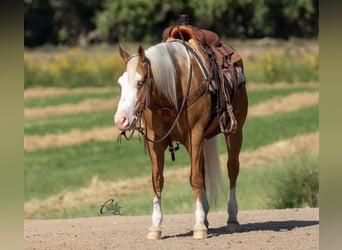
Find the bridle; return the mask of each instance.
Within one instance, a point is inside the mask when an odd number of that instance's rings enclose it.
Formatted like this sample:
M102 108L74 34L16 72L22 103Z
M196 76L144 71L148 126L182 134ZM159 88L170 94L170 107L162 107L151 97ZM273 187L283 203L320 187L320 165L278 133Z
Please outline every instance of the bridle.
M145 141L148 141L154 143L158 143L163 141L170 136L172 131L176 125L187 103L187 98L189 94L192 77L193 66L191 62L190 65L188 78L186 92L184 96L179 110L172 124L169 129L165 132L164 136L158 139L152 139L147 136L144 129L141 124L141 120L143 111L151 107L151 102L153 101L151 98L151 93L153 78L152 79L151 65L150 61L145 55L145 62L147 74L145 79L142 84L147 84L144 95L142 99L139 107L136 113L135 118L129 131L130 134L127 137L126 131L122 131L118 137L118 141L122 142L121 141L122 136L128 140L132 138L134 133L136 130L141 134ZM187 51L190 61L190 54L188 48L183 40L183 44ZM138 54L134 54L127 59L126 66L128 61L134 57L138 56Z

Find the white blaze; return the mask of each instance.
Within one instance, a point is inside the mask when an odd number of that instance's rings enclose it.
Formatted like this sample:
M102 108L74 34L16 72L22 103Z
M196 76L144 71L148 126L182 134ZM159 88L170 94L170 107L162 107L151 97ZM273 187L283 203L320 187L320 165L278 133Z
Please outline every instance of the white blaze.
M121 94L117 110L114 119L116 125L119 129L123 129L125 125L129 124L130 126L133 121L135 117L134 112L135 105L137 101L137 91L138 93L137 85L137 81L141 79L141 75L136 72L137 58L132 58L129 62L127 66L127 71L125 72L119 77L118 82L121 88Z

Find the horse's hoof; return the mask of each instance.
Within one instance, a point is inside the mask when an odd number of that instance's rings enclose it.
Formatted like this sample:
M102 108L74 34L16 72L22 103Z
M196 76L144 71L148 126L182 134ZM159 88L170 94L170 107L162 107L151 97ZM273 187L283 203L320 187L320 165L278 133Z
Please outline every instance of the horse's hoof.
M232 233L235 232L237 232L235 231L239 228L240 224L237 222L228 222L228 231Z
M149 231L147 235L146 239L153 240L160 240L161 238L161 231Z
M207 230L203 229L196 229L198 230L194 230L193 237L195 239L206 239L207 237Z

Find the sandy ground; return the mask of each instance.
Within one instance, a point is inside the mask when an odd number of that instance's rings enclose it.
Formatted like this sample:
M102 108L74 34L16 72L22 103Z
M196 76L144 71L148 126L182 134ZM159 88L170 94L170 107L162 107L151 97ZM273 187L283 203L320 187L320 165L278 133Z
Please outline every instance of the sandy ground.
M150 216L124 216L116 215L110 216L72 219L52 220L24 220L24 249L302 249L319 249L319 210L315 208L305 208L301 209L267 210L245 211L239 211L240 227L235 233L229 233L225 225L227 218L226 212L209 212L208 218L210 223L207 240L193 240L192 235L192 228L194 224L194 214L164 215L162 227L162 239L158 241L145 239L150 221Z

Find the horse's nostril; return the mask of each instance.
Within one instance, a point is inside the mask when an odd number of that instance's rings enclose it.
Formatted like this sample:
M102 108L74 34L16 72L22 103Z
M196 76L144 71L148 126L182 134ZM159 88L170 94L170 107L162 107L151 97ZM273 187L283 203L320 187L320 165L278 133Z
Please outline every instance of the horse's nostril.
M127 128L129 125L129 120L127 116L122 116L119 122L120 126L118 127L121 127L123 129Z

